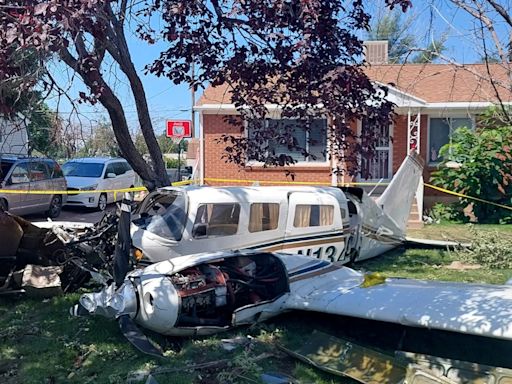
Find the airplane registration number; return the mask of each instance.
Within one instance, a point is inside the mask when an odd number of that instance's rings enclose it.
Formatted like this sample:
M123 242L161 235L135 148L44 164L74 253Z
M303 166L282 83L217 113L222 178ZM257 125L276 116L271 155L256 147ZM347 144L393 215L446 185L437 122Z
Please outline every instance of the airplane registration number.
M318 258L319 259L324 259L332 262L347 261L349 260L345 260L345 250L344 246L339 247L331 245L325 247L313 248L301 249L296 253L300 254Z

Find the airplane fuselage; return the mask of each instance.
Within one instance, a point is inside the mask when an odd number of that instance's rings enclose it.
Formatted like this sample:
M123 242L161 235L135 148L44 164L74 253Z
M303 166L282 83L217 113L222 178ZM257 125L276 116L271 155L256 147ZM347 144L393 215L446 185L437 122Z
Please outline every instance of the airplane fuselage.
M400 244L406 234L378 206L376 202L359 189L357 194L335 187L188 187L184 188L164 188L148 196L141 206L132 225L132 240L134 247L141 250L147 263L157 262L180 256L203 252L236 249L250 249L271 252L297 253L333 262L345 263L356 260L363 260L380 254Z

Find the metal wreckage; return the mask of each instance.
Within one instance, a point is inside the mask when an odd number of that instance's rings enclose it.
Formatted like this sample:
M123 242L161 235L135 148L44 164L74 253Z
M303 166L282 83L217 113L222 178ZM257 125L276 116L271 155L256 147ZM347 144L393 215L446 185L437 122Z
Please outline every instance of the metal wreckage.
M49 222L34 224L20 217L4 211L0 209L0 261L0 295L19 293L40 297L45 297L73 291L82 286L93 278L102 283L106 283L111 275L111 268L114 256L118 226L118 215L114 213L107 213L96 225L65 222Z

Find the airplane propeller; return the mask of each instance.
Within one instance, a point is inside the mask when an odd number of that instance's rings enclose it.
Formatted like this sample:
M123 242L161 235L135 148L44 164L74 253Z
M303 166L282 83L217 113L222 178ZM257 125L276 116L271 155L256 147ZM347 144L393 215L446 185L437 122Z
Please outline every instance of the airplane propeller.
M120 287L123 283L127 273L130 269L130 261L129 259L130 255L131 241L130 230L131 216L132 196L130 192L125 192L121 205L121 211L118 223L118 229L117 238L114 255L114 262L113 269L114 279L116 287Z
M115 286L118 288L124 283L127 272L130 270L130 255L131 241L130 228L131 220L132 198L131 193L125 192L121 205L121 212L118 223L118 232L114 255L114 263L113 270ZM132 345L142 352L152 356L162 358L164 353L159 346L152 343L137 326L133 320L129 315L122 315L117 318L121 330L123 334Z

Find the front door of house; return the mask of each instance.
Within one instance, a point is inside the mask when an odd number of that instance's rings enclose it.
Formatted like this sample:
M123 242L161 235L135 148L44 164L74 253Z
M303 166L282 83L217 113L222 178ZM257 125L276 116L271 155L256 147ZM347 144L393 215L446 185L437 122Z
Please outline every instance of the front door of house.
M391 138L392 132L392 125L383 125L377 128L371 127L363 120L361 123L361 137L373 136L375 142L374 152L361 156L361 180L387 180L392 178L392 142ZM373 133L374 128L378 132Z

